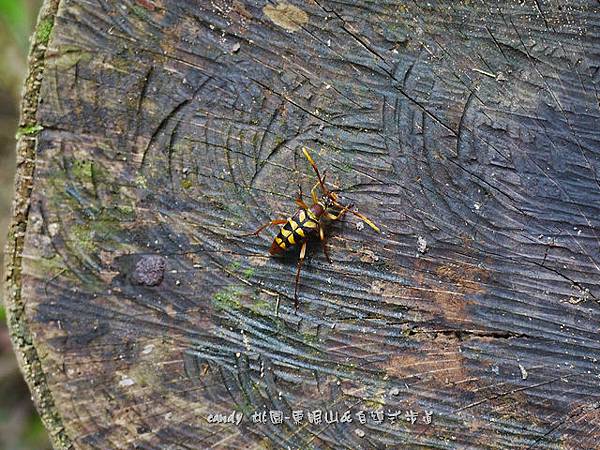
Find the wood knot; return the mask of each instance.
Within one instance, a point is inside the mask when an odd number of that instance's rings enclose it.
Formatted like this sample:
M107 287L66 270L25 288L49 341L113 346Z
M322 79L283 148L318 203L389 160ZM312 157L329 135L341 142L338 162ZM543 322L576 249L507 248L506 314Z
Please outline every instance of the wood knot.
M157 286L163 281L166 264L165 258L158 255L143 255L136 262L133 270L130 275L130 279L133 284L136 284L148 286Z

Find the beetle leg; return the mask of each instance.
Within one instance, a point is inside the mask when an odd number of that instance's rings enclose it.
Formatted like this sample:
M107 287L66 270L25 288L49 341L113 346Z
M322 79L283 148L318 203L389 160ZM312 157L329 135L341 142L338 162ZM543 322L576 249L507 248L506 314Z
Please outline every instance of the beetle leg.
M336 215L326 212L326 216L331 220L338 220L346 214L346 212L354 205L347 205L342 208L340 212Z
M326 238L324 232L323 227L319 227L319 233L323 251L329 263L331 263L332 262L329 255L326 243Z
M260 227L255 231L254 232L240 235L240 237L244 237L252 235L258 236L261 231L262 231L266 228L273 225L282 225L288 222L284 219L279 219L277 220L273 220L269 222L268 222Z
M313 204L319 203L318 202L318 197L316 191L320 183L318 181L313 187L311 190L311 197Z
M307 244L306 240L302 245L300 252L297 268L297 269L295 281L294 302L296 312L297 311L298 305L298 289L300 273L302 265L304 261L306 250Z

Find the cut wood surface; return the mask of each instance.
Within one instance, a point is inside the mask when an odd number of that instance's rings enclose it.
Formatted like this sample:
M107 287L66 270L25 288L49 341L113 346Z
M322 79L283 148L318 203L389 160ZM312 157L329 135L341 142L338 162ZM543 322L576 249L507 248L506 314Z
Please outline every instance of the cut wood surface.
M600 7L597 1L294 1L290 2L137 0L124 2L50 0L45 3L33 42L21 122L14 217L8 244L6 296L11 330L22 368L56 448L98 449L307 448L520 448L593 449L600 441L600 174ZM243 236L267 221L291 216L299 183L307 194L316 179L300 148L309 147L317 163L344 198L381 227L379 235L352 215L328 227L331 265L316 244L310 246L300 282L300 304L296 313L293 299L297 252L278 259L267 254L276 228L258 236Z

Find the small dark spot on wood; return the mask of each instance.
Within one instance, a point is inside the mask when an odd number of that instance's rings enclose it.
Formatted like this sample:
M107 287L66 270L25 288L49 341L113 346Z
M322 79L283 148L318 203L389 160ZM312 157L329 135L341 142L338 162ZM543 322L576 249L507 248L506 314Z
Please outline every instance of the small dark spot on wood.
M143 434L147 433L151 431L147 426L142 425L142 426L137 427L137 430L136 430L138 434Z
M130 276L130 280L134 284L149 286L157 286L163 281L166 262L164 258L158 255L144 255L139 258L136 263L133 271Z

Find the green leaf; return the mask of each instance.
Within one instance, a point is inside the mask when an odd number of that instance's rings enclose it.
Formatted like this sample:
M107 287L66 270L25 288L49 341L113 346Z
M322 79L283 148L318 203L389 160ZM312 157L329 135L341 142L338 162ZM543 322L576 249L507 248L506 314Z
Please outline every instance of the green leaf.
M10 31L14 39L18 42L20 47L26 52L28 45L28 38L30 31L30 24L29 9L24 0L0 0L0 21L4 22L4 23Z

